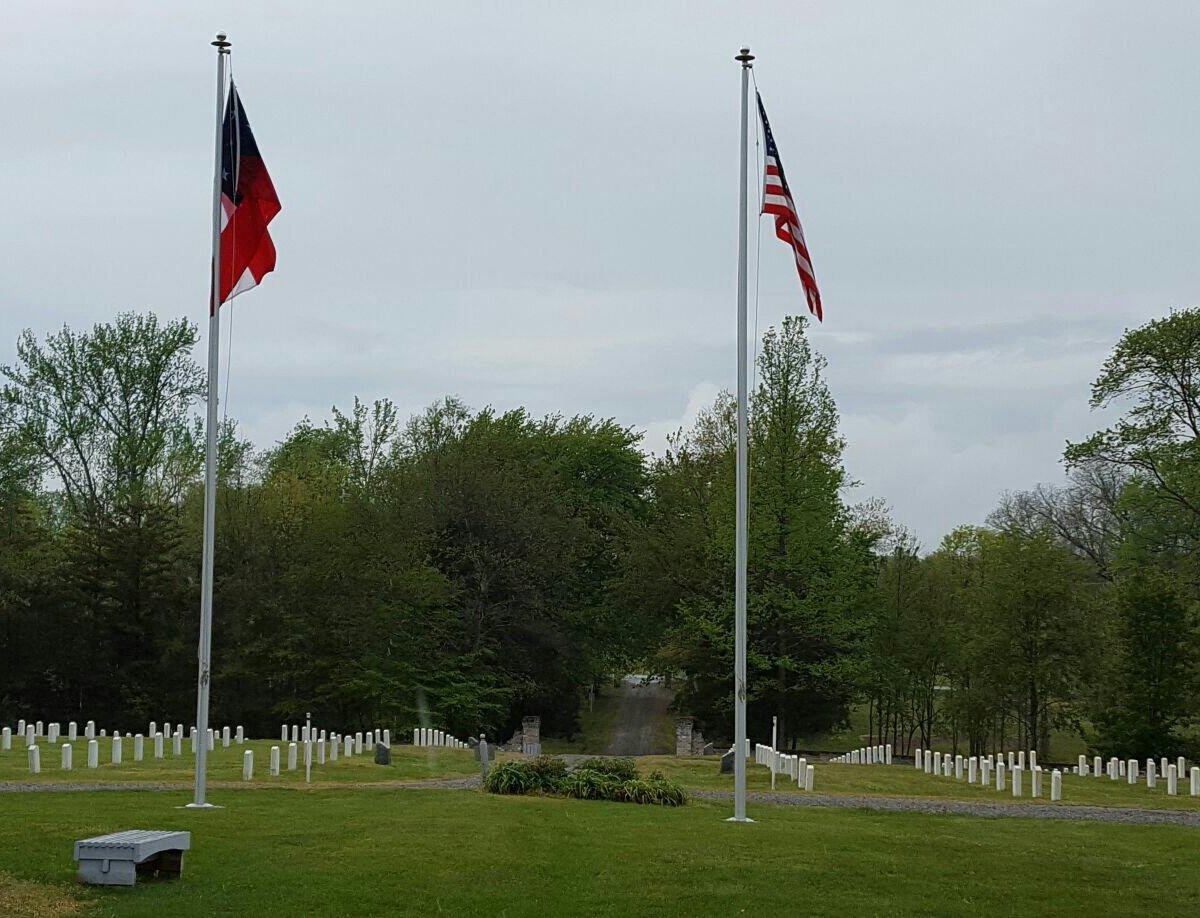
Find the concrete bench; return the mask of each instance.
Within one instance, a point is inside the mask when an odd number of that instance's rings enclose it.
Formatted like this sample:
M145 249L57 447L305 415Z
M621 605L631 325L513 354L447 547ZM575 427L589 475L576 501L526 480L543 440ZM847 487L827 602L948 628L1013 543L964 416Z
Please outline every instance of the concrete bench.
M134 886L138 874L163 873L178 876L182 873L183 853L190 849L190 831L128 830L75 842L74 858L79 864L78 877L80 881L92 884Z

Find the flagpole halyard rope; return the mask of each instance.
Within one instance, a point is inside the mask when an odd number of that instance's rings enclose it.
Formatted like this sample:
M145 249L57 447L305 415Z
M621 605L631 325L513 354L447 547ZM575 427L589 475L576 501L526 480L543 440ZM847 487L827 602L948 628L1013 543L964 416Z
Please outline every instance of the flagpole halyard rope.
M755 222L756 252L754 301L755 305L754 340L754 357L751 367L752 381L750 392L752 398L757 386L757 362L760 344L759 331L759 302L761 251L761 216L765 190L760 181L760 207ZM756 122L755 131L756 159L757 176L762 176L764 169L761 144L761 125ZM757 94L758 90L755 72L751 68L750 77Z
M225 392L221 403L222 413L222 427L227 420L230 383L234 316L234 302L232 297L229 301L229 322L228 343L226 357ZM233 159L233 186L236 193L237 183L237 170L240 166L240 131L237 131L235 137L236 150ZM231 266L236 264L237 237L235 232L230 239L231 258L230 262ZM235 85L233 62L231 54L227 60L228 82L230 86Z

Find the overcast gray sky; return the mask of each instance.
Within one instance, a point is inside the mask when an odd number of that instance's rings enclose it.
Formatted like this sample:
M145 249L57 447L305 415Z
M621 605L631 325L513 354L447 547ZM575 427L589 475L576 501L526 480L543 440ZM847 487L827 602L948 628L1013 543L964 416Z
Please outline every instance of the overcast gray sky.
M931 548L954 525L981 521L1003 491L1061 478L1061 446L1098 426L1087 406L1088 386L1122 329L1195 302L1200 284L1196 98L1200 3L1018 2L543 3L75 2L5 0L0 34L3 188L8 217L0 227L0 360L11 361L18 331L106 321L129 307L204 320L208 279L214 68L211 34L224 28L234 42L234 75L284 208L272 226L279 270L235 303L229 410L261 447L280 439L302 415L325 418L331 405L388 395L408 414L449 392L474 405L611 416L645 430L650 450L734 380L738 71L732 57L744 41L757 53L756 74L801 211L825 303L826 323L812 331L841 412L856 500L877 495ZM804 307L789 254L762 226L759 330Z

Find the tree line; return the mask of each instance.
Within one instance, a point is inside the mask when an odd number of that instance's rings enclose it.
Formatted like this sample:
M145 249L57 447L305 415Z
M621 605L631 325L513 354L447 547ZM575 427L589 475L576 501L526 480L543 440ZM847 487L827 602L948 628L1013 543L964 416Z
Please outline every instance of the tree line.
M612 419L471 408L450 397L405 420L388 398L334 409L325 420L302 419L282 441L261 450L225 420L220 431L212 716L264 733L307 712L345 726L429 721L459 733L508 733L525 713L539 713L547 734L575 731L582 697L609 676L635 667L667 675L678 688L677 707L713 738L727 738L732 717L734 404L725 393L658 457L642 453L639 432ZM1007 495L983 527L961 527L925 553L878 502L854 503L836 407L802 318L789 318L762 339L750 427L749 724L759 736L778 715L784 740L795 745L848 723L852 710L866 710L871 739L905 748L944 738L973 751L1016 742L1046 753L1052 731L1075 730L1103 754L1185 755L1196 743L1192 699L1200 674L1196 624L1200 590L1200 311L1177 312L1124 335L1093 386L1092 404L1118 416L1113 426L1066 450L1070 484ZM190 322L129 313L89 330L21 335L14 362L0 371L0 718L44 711L117 723L189 715L194 703L202 506L204 376L193 356L199 333Z

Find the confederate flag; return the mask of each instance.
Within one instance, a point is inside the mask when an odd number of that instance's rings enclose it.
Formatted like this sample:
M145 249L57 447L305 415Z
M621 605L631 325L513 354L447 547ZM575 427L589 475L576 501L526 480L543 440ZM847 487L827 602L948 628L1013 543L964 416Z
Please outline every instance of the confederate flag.
M256 143L235 85L231 84L222 128L221 177L222 228L220 236L219 303L225 303L233 297L254 287L275 267L276 252L266 227L282 208Z

